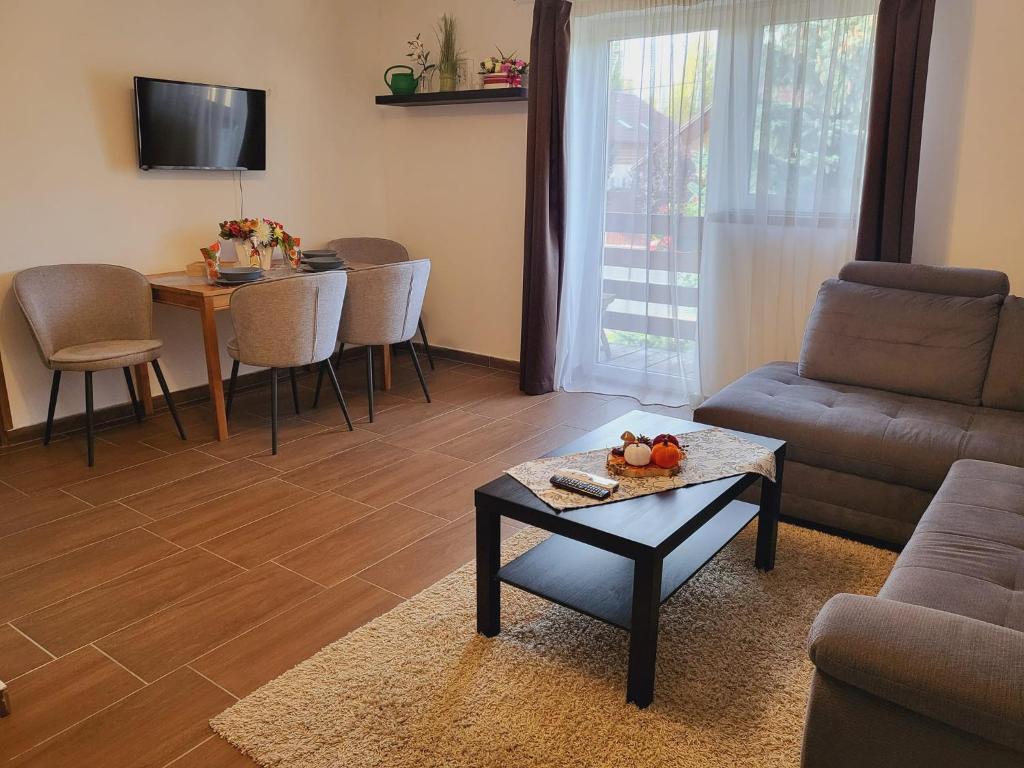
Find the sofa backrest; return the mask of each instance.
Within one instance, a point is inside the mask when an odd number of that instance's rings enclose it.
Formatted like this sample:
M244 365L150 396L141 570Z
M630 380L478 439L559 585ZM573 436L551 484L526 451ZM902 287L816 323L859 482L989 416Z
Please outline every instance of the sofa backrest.
M994 295L1006 296L1010 291L1009 280L1006 274L995 270L881 262L853 261L845 264L837 275L840 280L886 288L891 288L935 294L979 298Z
M804 377L974 405L980 405L1003 301L1009 286L1005 274L990 271L913 265L855 263L844 266L839 279L827 280L820 289L805 332L798 373Z
M989 407L1016 410L1024 410L1024 298L1009 295L1005 300L1001 310L999 324L982 395L982 404Z

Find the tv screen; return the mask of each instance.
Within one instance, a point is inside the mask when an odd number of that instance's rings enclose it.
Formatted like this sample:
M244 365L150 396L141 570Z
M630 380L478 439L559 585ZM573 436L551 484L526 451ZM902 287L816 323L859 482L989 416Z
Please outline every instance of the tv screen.
M261 90L135 77L135 97L138 135L139 167L145 170L158 169L266 170L266 92Z

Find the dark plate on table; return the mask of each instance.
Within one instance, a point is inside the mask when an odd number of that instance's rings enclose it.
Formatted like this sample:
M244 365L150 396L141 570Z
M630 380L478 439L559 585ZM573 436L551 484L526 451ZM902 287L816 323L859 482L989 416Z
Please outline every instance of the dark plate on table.
M253 266L246 267L225 267L220 269L218 283L231 285L248 283L262 279L264 272L261 267Z
M309 271L315 271L313 272L336 270L344 267L344 262L335 256L324 256L322 257L308 257L303 260L302 265Z
M306 250L302 251L302 262L310 258L316 258L325 257L338 258L338 252L332 249L322 249L318 250Z

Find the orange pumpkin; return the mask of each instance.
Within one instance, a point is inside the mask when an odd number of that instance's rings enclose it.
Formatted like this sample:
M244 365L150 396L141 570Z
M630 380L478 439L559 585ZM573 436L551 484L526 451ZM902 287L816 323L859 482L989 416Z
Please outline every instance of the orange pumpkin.
M667 469L677 466L682 458L682 452L680 448L667 440L654 444L651 453L651 459L657 466Z

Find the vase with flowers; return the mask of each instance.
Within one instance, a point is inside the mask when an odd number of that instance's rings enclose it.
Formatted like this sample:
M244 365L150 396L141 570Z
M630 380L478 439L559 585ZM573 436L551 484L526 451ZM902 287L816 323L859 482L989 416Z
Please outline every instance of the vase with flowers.
M517 56L515 52L510 55L505 54L498 48L498 57L492 56L483 60L480 65L481 87L485 89L499 88L522 87L524 77L528 73L529 63Z
M266 218L254 219L243 219L220 222L220 238L233 241L239 263L259 266L265 270L271 269L274 249L287 239L295 240L285 232L281 223Z
M430 61L431 52L426 48L421 39L419 32L413 40L408 41L409 51L406 55L411 61L412 65L419 70L419 74L415 76L419 91L422 93L431 91L432 75L437 66Z

